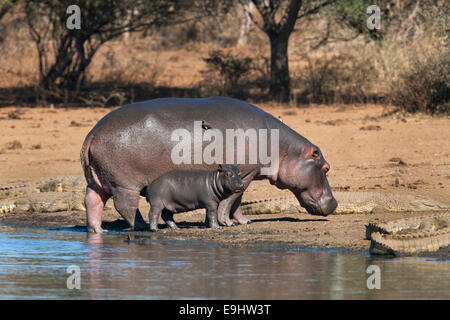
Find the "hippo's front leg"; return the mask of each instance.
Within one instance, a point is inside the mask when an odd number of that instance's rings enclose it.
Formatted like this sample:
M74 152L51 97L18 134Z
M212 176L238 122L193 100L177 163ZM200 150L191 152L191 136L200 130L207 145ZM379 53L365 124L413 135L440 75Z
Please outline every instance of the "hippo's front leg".
M244 217L241 212L240 205L243 194L243 193L237 193L224 200L220 203L218 211L218 215L219 223L226 226L231 226L236 222L240 224L247 224L251 222L250 220ZM257 170L250 171L246 176L242 178L244 188L244 192L245 191L255 176L259 173L259 169L255 169ZM230 218L232 216L233 220Z
M239 224L247 224L251 223L251 220L248 219L243 216L242 213L240 206L242 198L242 193L241 195L234 203L232 207L230 212L232 219L233 222L237 222Z
M178 227L175 222L173 218L173 213L167 210L163 210L161 215L166 224L172 229L178 229Z
M221 201L218 208L218 221L220 225L227 226L232 226L233 222L230 218L230 214L232 207L236 200L238 198L242 196L242 193L237 193L224 200Z
M206 219L205 223L206 227L211 228L216 228L214 229L220 228L218 221L218 219L217 206L208 206L206 209Z

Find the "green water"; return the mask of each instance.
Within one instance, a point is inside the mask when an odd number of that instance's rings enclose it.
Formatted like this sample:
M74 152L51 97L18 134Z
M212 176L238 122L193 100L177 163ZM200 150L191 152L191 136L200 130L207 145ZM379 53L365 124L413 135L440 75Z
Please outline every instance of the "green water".
M373 258L364 252L354 253L331 250L326 251L302 249L262 248L229 248L212 244L169 241L156 238L142 244L125 242L126 234L113 232L105 235L89 235L81 230L55 230L14 228L0 225L0 299L430 299L450 299L450 260L441 260L434 258ZM367 273L367 268L372 265L379 266L379 289L368 289L367 280L371 275ZM66 273L71 265L79 269L80 289L74 288L76 274Z

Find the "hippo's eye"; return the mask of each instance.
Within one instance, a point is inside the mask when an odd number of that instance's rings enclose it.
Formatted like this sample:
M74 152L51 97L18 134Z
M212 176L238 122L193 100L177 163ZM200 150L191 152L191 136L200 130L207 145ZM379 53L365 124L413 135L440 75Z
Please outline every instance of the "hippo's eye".
M314 159L318 159L320 156L319 152L317 149L313 151L312 156Z

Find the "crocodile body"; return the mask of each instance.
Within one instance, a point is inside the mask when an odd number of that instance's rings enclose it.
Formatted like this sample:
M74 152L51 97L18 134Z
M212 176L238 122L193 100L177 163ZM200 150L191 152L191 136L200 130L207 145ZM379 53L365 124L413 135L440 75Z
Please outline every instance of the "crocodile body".
M427 216L405 218L383 223L370 223L366 227L366 238L371 240L370 253L375 254L389 254L398 256L409 255L437 254L441 256L450 256L450 213L446 212ZM417 212L450 210L450 205L416 196L396 194L345 192L335 192L334 195L338 202L338 206L335 212L336 214L389 212ZM281 198L248 201L242 202L241 209L244 214L268 214L284 212L306 212L294 197L279 197Z
M369 192L334 192L334 196L338 202L338 206L334 213L337 214L360 213L373 213L378 211L397 212L405 212L409 211L414 212L429 211L450 210L450 205L417 196L401 194L397 194ZM241 202L241 209L243 214L268 214L284 212L307 212L299 204L297 198L288 196L284 197L245 201Z
M56 176L41 180L24 183L13 184L8 186L0 186L0 213L9 213L16 212L14 208L18 208L15 204L19 199L25 203L27 198L32 198L36 205L38 200L43 204L40 206L35 206L33 210L41 210L41 212L47 212L47 200L54 201L56 196L60 194L62 202L73 196L65 193L75 193L83 195L86 187L86 182L84 176L69 175L67 176ZM402 212L409 211L413 212L428 211L450 210L450 205L416 196L399 194L393 194L370 192L335 192L335 196L339 204L334 213L338 214L361 213L373 213L379 210L390 212ZM293 196L246 201L241 202L241 209L243 214L271 214L285 212L302 212L307 213L305 209L299 205L298 200ZM84 201L79 197L80 204L74 207L84 210ZM53 191L57 195L50 195Z
M37 193L29 194L25 197L6 199L0 200L0 214L28 212L52 212L78 210L85 210L84 205L84 196L82 193L74 192L46 192L44 193Z
M371 240L370 252L374 254L412 255L439 252L439 255L450 256L450 213L439 213L425 216L400 219L383 223L369 223L366 227L366 238ZM7 186L0 186L0 215L9 213L30 212L50 212L80 210L84 211L84 194L86 186L85 178L81 176L60 176L27 183L20 183ZM416 212L450 210L450 205L416 196L409 195L366 192L335 192L335 197L339 204L334 213L338 214L359 213L373 213L378 211L393 212ZM307 212L299 204L294 196L247 201L242 201L241 206L242 214L271 214L285 212Z
M450 214L446 213L435 214L424 216L400 219L383 223L369 223L366 227L366 238L371 240L370 252L373 254L389 254L398 256L407 255L415 255L439 252L440 256L450 256Z
M26 183L19 183L6 186L0 186L0 199L5 199L17 197L26 197L32 194L47 192L69 192L84 193L86 188L86 182L84 176L68 175L66 176L57 176L41 180L34 181Z
M19 183L6 186L0 186L0 214L16 213L21 212L51 212L77 210L85 210L84 203L84 195L86 184L84 176L68 175L66 176L57 176L35 181L24 183Z

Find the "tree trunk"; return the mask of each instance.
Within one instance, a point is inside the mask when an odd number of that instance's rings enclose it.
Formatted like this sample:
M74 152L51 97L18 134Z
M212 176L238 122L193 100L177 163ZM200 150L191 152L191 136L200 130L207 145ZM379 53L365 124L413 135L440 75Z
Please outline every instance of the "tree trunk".
M242 46L247 44L251 20L250 15L250 11L252 10L253 6L253 2L249 1L247 3L243 4L244 16L242 20L240 34L238 41L238 46Z
M290 79L289 75L288 54L287 50L288 48L288 36L280 34L270 35L271 57L271 66L270 89L270 94L271 98L277 101L282 102L288 102L290 98Z
M71 38L67 37L59 46L58 53L55 58L55 62L51 66L48 71L41 75L41 80L40 84L44 89L48 90L65 89L77 91L84 78L86 70L95 54L102 43L101 42L93 44L91 41L81 37ZM85 49L85 44L90 44L86 47Z

